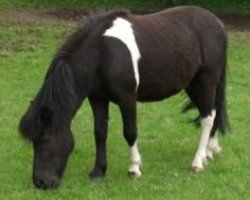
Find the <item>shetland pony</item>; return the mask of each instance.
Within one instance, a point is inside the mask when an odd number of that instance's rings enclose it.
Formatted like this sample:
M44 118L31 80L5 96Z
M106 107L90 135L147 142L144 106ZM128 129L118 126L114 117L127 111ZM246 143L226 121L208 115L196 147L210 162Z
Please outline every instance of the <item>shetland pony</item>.
M185 90L192 103L198 110L200 114L201 133L199 145L192 164L193 171L201 171L208 157L212 158L213 154L220 153L221 149L217 139L217 130L223 133L227 132L229 126L226 109L225 89L226 85L226 73L227 39L224 26L218 18L208 11L198 7L188 6L182 6L156 13L144 15L134 15L127 11L121 10L111 11L89 17L79 29L71 35L58 51L51 63L42 86L20 122L20 131L22 135L32 141L34 150L33 175L33 184L39 188L54 188L58 186L69 156L74 146L73 138L70 128L72 119L83 101L88 97L94 116L94 131L96 147L96 160L90 176L93 179L103 177L106 171L106 146L109 102L114 102L119 106L123 122L123 134L129 146L131 163L128 170L131 176L139 177L141 173L140 169L141 159L137 144L136 101L144 102L159 101Z

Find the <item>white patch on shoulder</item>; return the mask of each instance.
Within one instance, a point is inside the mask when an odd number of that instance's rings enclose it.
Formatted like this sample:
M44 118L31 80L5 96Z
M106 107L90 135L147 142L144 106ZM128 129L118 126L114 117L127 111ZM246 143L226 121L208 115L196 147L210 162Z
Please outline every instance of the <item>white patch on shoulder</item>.
M136 90L138 89L139 83L139 77L138 62L141 57L139 49L135 38L133 29L132 28L132 24L128 21L122 18L118 18L113 21L113 25L108 29L107 29L103 35L105 36L118 38L120 40L126 45L131 55L134 73L136 84Z

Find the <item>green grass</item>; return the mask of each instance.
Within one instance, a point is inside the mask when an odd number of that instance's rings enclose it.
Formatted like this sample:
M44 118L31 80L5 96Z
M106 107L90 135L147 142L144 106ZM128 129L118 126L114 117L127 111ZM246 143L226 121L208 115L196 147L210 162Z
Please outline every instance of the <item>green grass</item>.
M131 9L131 10L139 12L146 12L160 10L165 8L174 6L179 5L198 5L216 12L221 13L231 13L246 14L250 14L250 0L133 0L129 1L125 0L0 0L0 9L13 8L22 8L31 7L35 8L40 7L45 7L49 8L54 7L66 8L87 9L92 8L90 9L103 8L112 8L114 7Z
M183 2L187 2L183 4L185 4L202 6L203 7L213 11L217 13L231 13L243 15L244 14L250 14L250 1L248 0L183 0L181 1ZM179 0L180 2L181 0Z
M127 178L128 156L128 150L127 145L122 136L122 126L119 111L115 105L111 105L109 128L108 153L108 169L106 178L102 182L92 183L88 178L88 173L91 169L94 161L93 124L91 111L87 100L77 114L71 127L74 133L76 144L67 166L62 184L58 190L41 191L34 188L31 181L32 165L32 146L20 137L17 130L18 122L31 100L39 89L48 66L57 48L65 36L72 32L72 25L67 23L48 21L26 24L14 23L9 19L1 17L0 30L0 122L0 199L88 199L92 200L105 199L154 199L190 199L194 200L209 199L233 200L238 199L249 199L250 193L249 189L250 181L250 144L249 123L250 101L250 58L250 32L230 31L229 36L230 41L228 58L229 66L228 95L229 113L233 129L233 133L219 139L224 150L223 154L210 163L202 173L194 174L188 171L196 149L199 133L197 129L186 121L196 115L195 111L181 116L180 111L185 100L185 95L181 94L165 101L148 104L138 104L139 147L143 158L143 176L138 180L134 181Z
M165 1L151 0L145 0L147 1L139 0L133 0L131 1L121 0L72 0L74 1L66 0L29 0L0 0L0 8L15 8L36 7L45 7L68 8L85 9L106 8L125 8L134 10L139 11L154 10L158 10L164 7L169 6L171 5L170 0Z

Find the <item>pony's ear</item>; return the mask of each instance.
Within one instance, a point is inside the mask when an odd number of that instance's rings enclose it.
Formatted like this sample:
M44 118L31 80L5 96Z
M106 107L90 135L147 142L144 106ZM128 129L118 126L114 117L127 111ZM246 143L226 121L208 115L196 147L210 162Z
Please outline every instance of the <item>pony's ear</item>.
M43 125L49 125L51 123L53 115L53 111L47 106L41 106L40 111L40 115L42 122L43 123L45 124Z

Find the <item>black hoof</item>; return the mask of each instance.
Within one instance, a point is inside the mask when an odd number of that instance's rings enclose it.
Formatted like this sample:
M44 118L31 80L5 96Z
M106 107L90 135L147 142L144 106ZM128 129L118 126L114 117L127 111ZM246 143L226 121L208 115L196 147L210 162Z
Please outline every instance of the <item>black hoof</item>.
M97 183L102 181L104 177L102 176L98 176L94 177L90 176L90 180L93 182Z
M102 180L105 175L105 174L104 170L103 170L99 168L95 168L89 175L90 180L94 182L98 182Z
M129 171L128 172L128 177L132 179L137 179L142 175L137 173L136 172L130 171Z

